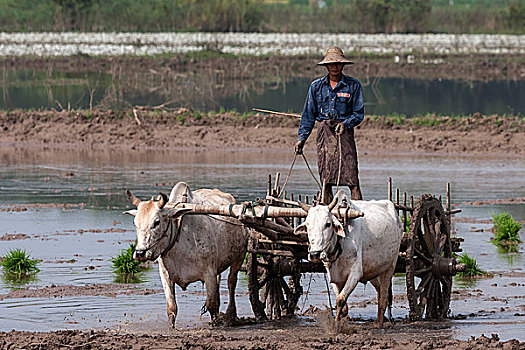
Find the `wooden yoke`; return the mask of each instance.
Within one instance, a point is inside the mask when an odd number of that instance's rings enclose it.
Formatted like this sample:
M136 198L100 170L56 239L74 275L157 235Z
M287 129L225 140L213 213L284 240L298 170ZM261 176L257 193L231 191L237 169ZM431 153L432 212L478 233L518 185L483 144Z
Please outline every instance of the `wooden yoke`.
M298 217L304 218L307 217L307 212L301 208L290 208L273 206L257 205L252 207L245 204L221 205L209 205L186 203L179 203L175 207L173 203L168 203L165 207L169 209L175 208L189 208L193 210L185 214L186 215L210 214L215 215L220 215L230 217L239 218L243 215L261 218ZM346 217L350 220L364 216L364 213L352 209L344 208L333 208L332 213L339 217Z

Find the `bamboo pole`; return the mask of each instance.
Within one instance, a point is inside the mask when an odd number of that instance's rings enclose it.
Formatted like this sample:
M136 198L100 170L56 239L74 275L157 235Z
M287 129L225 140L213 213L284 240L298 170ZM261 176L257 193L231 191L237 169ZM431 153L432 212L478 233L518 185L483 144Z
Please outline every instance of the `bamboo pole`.
M240 221L249 226L266 227L272 230L288 235L294 235L294 231L291 227L283 225L278 224L272 221L265 219L254 217L250 215L241 215L239 219Z
M279 240L273 241L265 239L259 239L259 242L262 243L272 243L289 245L306 246L308 246L308 243L304 242L297 241L283 240Z
M231 206L231 214L229 205L208 205L188 203L181 203L176 206L176 208L187 208L192 210L184 215L191 215L206 214L219 215L238 218L244 214L252 216L252 209L244 207L244 209L242 204L235 204ZM307 214L302 208L288 208L284 207L268 206L266 216L268 218L301 217L306 218ZM265 206L255 206L253 209L255 216L260 218L265 217ZM348 219L352 219L364 216L364 213L349 209L348 212ZM346 212L346 208L335 209L335 207L332 211L334 215L339 214L340 216L344 216ZM166 204L166 208L170 209L174 208L172 203Z

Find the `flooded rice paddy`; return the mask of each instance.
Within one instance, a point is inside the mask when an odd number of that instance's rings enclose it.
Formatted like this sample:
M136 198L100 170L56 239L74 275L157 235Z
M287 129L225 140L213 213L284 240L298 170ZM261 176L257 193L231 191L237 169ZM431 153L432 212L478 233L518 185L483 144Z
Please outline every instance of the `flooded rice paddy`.
M39 274L25 285L17 285L5 278L0 280L0 293L4 295L15 288L112 283L117 281L109 260L135 240L133 219L121 213L131 207L125 198L124 189L129 188L141 199L147 198L161 191L168 192L177 181L185 181L193 188L218 188L231 193L239 200L251 200L265 195L267 173L287 174L293 155L285 153L169 152L141 152L131 153L52 150L32 151L11 148L0 150L0 255L14 248L23 248L42 261ZM426 192L445 196L445 182L452 182L452 202L463 210L452 227L457 236L464 238L463 250L478 261L481 268L493 274L493 278L470 280L455 279L451 308L453 319L444 323L453 338L469 339L471 335L498 333L502 340L514 338L524 341L525 311L525 280L523 244L515 254L502 252L489 242L491 214L507 211L518 220L525 221L525 205L490 205L475 207L467 205L465 201L525 197L525 164L512 158L423 156L373 156L364 154L359 160L364 199L385 199L387 190L387 177L392 176L395 186L415 196ZM91 296L79 295L54 298L33 298L5 299L0 301L0 330L52 331L57 329L120 328L131 330L167 330L164 294L160 292L146 295ZM194 283L184 292L177 288L179 311L177 326L181 328L207 327L208 315L199 316L206 292L200 283ZM322 308L329 304L323 274L303 275L302 284L307 293L298 304L303 312L311 306ZM359 285L349 299L353 306L349 314L357 319L375 319L376 305L367 302L376 296L372 286ZM316 186L305 165L298 162L286 190L297 194L313 194ZM239 316L253 317L247 294L247 279L240 273L237 295ZM156 265L141 275L137 287L158 290L162 288ZM408 303L398 299L394 303L393 316L401 320L408 315ZM404 275L394 277L394 295L405 295ZM221 289L223 303L228 299L224 279ZM24 239L4 240L18 233ZM6 210L15 207L28 209L23 211ZM308 159L315 164L314 154L308 154Z

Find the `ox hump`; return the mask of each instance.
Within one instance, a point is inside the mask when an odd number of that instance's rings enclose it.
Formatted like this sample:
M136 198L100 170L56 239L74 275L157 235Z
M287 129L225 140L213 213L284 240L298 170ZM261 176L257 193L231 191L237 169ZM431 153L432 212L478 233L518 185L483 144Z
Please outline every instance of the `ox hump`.
M235 204L236 202L234 198L231 194L223 192L218 189L200 189L193 192L195 201L201 202L203 204Z

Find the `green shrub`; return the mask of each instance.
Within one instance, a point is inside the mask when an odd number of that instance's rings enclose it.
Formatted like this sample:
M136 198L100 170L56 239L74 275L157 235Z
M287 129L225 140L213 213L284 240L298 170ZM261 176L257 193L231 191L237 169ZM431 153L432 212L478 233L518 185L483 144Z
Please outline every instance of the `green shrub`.
M113 268L115 273L120 274L134 274L140 272L140 262L132 257L135 250L135 243L131 243L129 248L123 251L116 257L109 260L113 263Z
M25 253L25 250L19 249L14 249L9 251L2 259L2 266L4 273L16 274L21 275L25 275L38 272L40 271L37 266L39 263L39 261L34 259L30 259L30 254Z
M523 23L525 22L525 0L509 0L507 6L503 12L503 16L508 28L518 30L518 31L522 30Z
M476 276L487 275L487 272L479 268L475 259L471 258L466 252L465 254L457 256L459 261L459 263L465 264L466 266L465 271L458 272L457 274L458 276L467 277L472 277Z
M493 216L495 238L491 241L495 244L510 244L521 243L520 238L518 233L522 227L521 223L515 222L512 216L505 212L501 213Z

